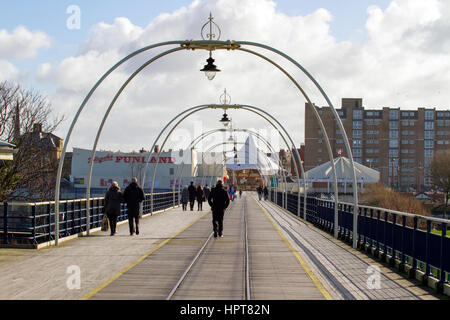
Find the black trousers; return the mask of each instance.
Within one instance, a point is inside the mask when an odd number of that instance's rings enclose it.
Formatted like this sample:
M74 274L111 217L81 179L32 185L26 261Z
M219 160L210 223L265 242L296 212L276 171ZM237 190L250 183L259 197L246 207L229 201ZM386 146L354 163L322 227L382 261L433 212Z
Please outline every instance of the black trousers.
M182 210L185 211L187 210L187 202L183 202L182 205Z
M213 211L212 215L213 219L212 221L214 234L215 233L219 233L217 234L222 235L223 229L223 223L224 211Z
M190 210L193 211L195 200L196 199L190 199Z
M197 201L198 203L198 210L201 211L202 209L202 205L203 201Z
M118 216L114 215L109 215L108 218L109 219L111 235L115 233L116 231L117 222Z
M129 223L129 227L130 235L134 233L136 232L134 231L139 231L139 215L129 215L128 218Z

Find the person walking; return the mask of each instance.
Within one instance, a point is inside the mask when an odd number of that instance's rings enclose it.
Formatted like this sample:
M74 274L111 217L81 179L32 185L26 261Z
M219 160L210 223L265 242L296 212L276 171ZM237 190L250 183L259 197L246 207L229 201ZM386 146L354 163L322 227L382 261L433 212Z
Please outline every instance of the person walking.
M212 216L213 220L212 221L213 226L214 238L218 236L223 237L223 219L225 210L229 205L230 201L229 196L223 188L222 181L220 180L216 183L216 187L212 189L210 193L208 198L208 202L211 207L212 211Z
M196 189L192 180L191 183L189 187L188 188L189 197L190 207L190 211L193 211L195 199L196 197Z
M258 186L257 189L258 197L261 202L262 196L263 191L262 186Z
M132 182L127 186L123 194L124 201L127 203L128 213L129 226L130 236L135 235L133 234L139 235L139 208L140 202L144 201L144 193L141 187L139 187L137 182L137 178L132 178Z
M119 186L117 182L113 181L109 189L105 195L105 206L104 204L105 211L110 223L111 236L114 236L116 233L117 220L121 210L121 204L123 201L123 196Z
M243 197L242 196L242 189L239 189L239 198Z
M208 188L208 184L206 184L204 188L203 187L205 201L207 201L208 198L211 191L209 187Z
M196 194L198 205L198 211L202 211L202 206L204 199L204 192L201 186L202 185L198 185L196 192Z
M182 210L185 211L187 210L187 204L189 201L189 194L188 187L189 186L185 185L182 191L181 196Z
M264 200L267 201L268 199L268 191L267 186L265 186L263 192L264 196Z

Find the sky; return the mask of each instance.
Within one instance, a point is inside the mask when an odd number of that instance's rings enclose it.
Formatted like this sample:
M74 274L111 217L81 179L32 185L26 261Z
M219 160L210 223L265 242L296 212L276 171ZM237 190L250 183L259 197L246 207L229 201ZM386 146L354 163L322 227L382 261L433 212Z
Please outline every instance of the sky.
M3 3L0 13L0 81L7 80L38 91L49 98L56 115L67 118L55 133L64 139L79 105L95 82L113 65L128 54L149 44L172 40L200 39L200 30L211 12L222 31L222 40L241 40L263 43L284 52L305 67L324 89L334 106L339 109L341 98L362 98L365 108L397 107L403 109L430 108L449 109L450 88L450 2L443 0L319 0L315 1L273 0L189 0L153 1L146 0L110 1L103 0L87 1L42 0L38 2L18 0ZM253 105L268 111L284 125L298 145L304 141L304 99L298 90L279 70L258 58L242 52L215 51L213 55L221 72L209 82L200 71L209 53L197 50L174 53L157 61L136 77L124 91L111 111L99 141L99 148L127 151L150 147L160 130L177 114L190 107L207 103L219 103L219 97L226 88L234 103ZM98 89L81 115L68 147L91 148L104 112L117 91L130 74L146 60L162 51L157 49L142 54L120 67ZM217 109L197 113L181 124L167 143L167 148L180 149L202 131L217 128L222 112ZM276 133L265 121L242 111L229 111L235 127L254 129L269 138L275 146L283 147ZM280 57L258 49L284 67L302 86L316 105L323 106L327 103L317 89L298 69Z

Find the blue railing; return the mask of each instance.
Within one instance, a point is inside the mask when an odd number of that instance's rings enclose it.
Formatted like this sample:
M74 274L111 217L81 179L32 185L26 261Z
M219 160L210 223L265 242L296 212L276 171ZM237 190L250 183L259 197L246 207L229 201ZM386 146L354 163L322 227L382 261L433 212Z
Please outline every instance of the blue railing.
M14 244L30 244L34 245L48 241L54 240L55 230L55 201L50 202L29 203L17 202L3 202L3 214L0 218L0 233L3 245ZM78 199L74 200L64 200L60 202L59 236L61 238L81 233L87 231L86 199ZM153 201L153 212L151 206L151 194L146 194L143 203L143 215L169 208L179 204L179 193L166 192L168 193L155 193ZM90 198L90 229L92 229L100 227L104 211L104 198ZM128 220L126 204L121 204L121 211L118 221Z
M409 265L410 274L414 274L418 270L423 271L425 275L424 280L430 275L436 278L442 283L449 282L450 274L450 239L447 235L448 220L406 213L380 208L365 206L358 206L359 210L358 217L358 229L357 242L360 249L371 251L385 262L387 257L391 257L390 262L393 266L396 261L402 270L406 270L405 266ZM320 228L332 233L334 229L334 214L335 202L312 197L307 198L306 220ZM340 239L351 243L353 235L353 204L339 202L338 207L338 233ZM288 194L287 210L297 215L297 194ZM282 192L278 192L276 204L281 205ZM300 217L305 218L303 211L303 200L301 196L301 204ZM276 193L272 191L271 200L273 201Z

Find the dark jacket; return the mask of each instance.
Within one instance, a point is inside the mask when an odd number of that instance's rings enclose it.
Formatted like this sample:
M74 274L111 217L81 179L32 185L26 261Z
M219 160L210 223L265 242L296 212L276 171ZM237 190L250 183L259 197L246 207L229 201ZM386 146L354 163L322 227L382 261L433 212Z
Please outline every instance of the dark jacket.
M209 197L209 195L211 191L209 188L210 187L206 187L202 190L204 191L205 199L207 200Z
M225 209L229 206L230 201L229 197L227 193L222 187L223 186L219 185L212 189L208 198L208 202L212 209L213 213L223 213Z
M190 185L188 188L189 194L189 199L192 203L195 200L196 196L196 189L194 185Z
M189 200L189 192L187 187L183 188L183 189L181 193L181 202L183 203L187 203Z
M135 216L139 215L139 203L143 201L144 199L144 193L142 189L136 183L132 182L131 184L127 186L123 194L124 201L127 203L128 213L128 215Z
M263 191L264 195L268 195L268 191L267 187L264 187Z
M204 200L204 193L203 189L199 186L197 189L196 193L197 201L199 202L203 202Z
M106 215L109 216L119 216L120 214L121 206L121 202L123 202L123 196L122 194L117 187L113 186L112 185L106 193L105 198L105 207L104 205Z

